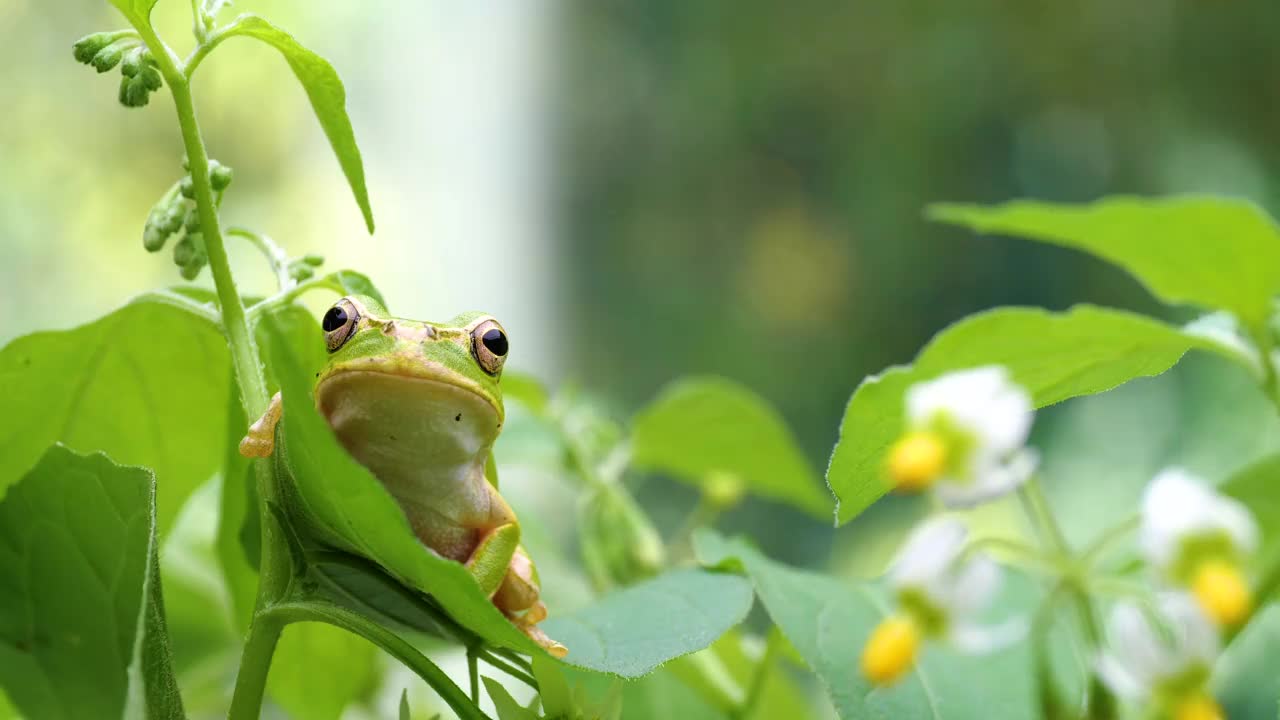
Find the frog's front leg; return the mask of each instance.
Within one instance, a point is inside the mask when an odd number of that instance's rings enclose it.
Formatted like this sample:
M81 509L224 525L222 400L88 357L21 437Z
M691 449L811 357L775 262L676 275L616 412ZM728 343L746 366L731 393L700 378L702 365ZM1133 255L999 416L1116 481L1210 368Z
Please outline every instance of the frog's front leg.
M282 416L283 407L281 395L278 391L272 398L264 414L251 425L246 435L239 443L239 451L242 456L250 458L265 458L271 456L274 450L275 430Z
M481 541L466 564L480 586L502 612L523 632L555 657L565 657L567 648L550 638L535 625L547 616L546 606L540 601L540 590L536 570L528 555L519 544L520 530L516 523L508 523L488 532Z

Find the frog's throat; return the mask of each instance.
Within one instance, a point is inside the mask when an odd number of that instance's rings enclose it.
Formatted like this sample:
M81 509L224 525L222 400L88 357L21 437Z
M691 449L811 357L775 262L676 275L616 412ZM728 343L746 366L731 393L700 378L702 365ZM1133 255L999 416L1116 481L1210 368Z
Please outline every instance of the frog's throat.
M483 491L484 468L502 422L491 400L456 383L369 370L347 370L327 375L316 388L316 406L329 423L342 445L383 483L393 495L407 501L432 497L436 508L450 515L472 506L468 496Z
M476 381L437 362L425 360L417 353L398 353L355 358L327 368L318 375L315 393L318 402L327 383L348 373L376 373L411 380L431 381L444 386L452 386L460 390L468 391L490 406L496 415L500 426L504 418L504 407Z

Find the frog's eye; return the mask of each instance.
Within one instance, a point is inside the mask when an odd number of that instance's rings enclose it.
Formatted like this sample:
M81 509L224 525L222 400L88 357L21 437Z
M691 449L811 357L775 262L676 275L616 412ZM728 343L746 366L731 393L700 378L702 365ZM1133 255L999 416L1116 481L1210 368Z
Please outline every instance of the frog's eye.
M335 352L345 344L354 333L355 328L359 321L359 313L354 304L345 298L343 298L326 312L322 319L321 324L325 334L326 345L329 352Z
M472 352L483 370L492 375L499 374L505 361L509 348L508 338L504 330L495 320L487 319L479 324L472 332Z

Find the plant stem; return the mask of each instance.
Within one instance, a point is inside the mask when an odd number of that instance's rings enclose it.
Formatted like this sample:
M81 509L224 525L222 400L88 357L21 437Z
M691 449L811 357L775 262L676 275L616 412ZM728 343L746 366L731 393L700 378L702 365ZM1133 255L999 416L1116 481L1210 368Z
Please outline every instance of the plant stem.
M473 703L479 704L479 689L477 649L475 646L467 647L466 655L467 659L470 693L470 697Z
M161 40L145 18L130 18L150 51L171 92L180 127L211 272L215 285L223 331L227 339L236 383L246 417L255 418L262 414L268 402L267 388L252 330L229 265L210 179L209 160L198 123L187 77L177 66L175 56ZM274 471L270 463L257 459L254 464L258 486L261 533L260 576L255 614L243 652L231 709L231 718L254 718L258 716L271 659L282 625L266 620L263 610L286 594L291 576L290 561L281 529L268 507L279 500Z
M523 682L527 685L535 690L539 689L536 679L527 673L500 659L481 647L477 653L477 657L492 666L502 671L508 675Z
M293 288L294 282L288 273L288 258L283 249L266 236L241 227L229 227L225 233L229 236L236 236L247 240L259 250L268 262L271 269L277 280L278 291L283 292Z
M1102 647L1102 635L1090 600L1085 588L1079 561L1066 541L1066 537L1050 509L1037 480L1033 477L1027 480L1018 491L1023 508L1027 511L1029 519L1052 551L1061 558L1066 568L1061 581L1075 608L1084 638L1090 652L1096 652ZM1095 673L1090 673L1087 714L1090 719L1101 720L1115 717L1115 701L1109 690L1101 682Z
M735 720L744 720L751 716L758 703L773 667L776 658L782 646L782 635L777 625L773 625L768 634L763 655L754 669L746 696L743 701L729 716Z
M394 633L368 618L340 607L313 601L296 601L277 604L259 615L260 620L281 626L289 623L310 621L326 623L341 628L368 640L401 662L431 686L462 720L490 720L476 704L437 666L410 644Z

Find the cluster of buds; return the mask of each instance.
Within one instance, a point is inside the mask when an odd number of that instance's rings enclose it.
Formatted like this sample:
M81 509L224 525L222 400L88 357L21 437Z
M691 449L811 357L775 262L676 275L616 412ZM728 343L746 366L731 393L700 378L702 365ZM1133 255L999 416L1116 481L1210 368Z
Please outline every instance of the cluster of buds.
M78 40L73 47L73 55L77 61L93 67L100 73L105 73L120 65L122 75L118 99L125 107L140 107L148 105L150 94L162 87L162 77L154 58L134 31L118 31L93 33Z
M151 210L144 226L143 245L148 252L160 252L171 237L179 236L173 247L173 263L179 267L183 279L193 280L208 262L208 258L198 210L194 198L194 187L189 174L171 188ZM229 185L233 176L232 169L210 159L210 182L218 200Z

